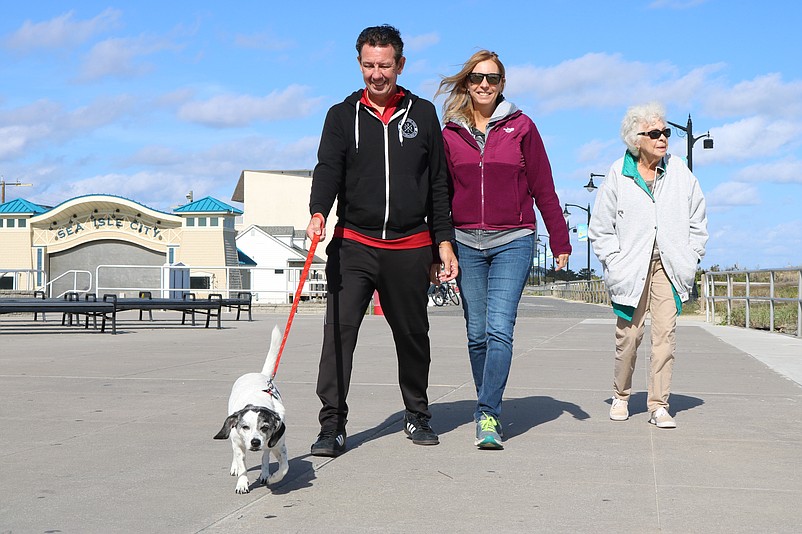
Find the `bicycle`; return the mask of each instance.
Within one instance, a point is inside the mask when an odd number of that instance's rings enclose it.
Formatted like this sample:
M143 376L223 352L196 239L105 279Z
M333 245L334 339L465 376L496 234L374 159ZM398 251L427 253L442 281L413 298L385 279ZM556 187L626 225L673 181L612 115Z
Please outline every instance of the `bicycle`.
M449 283L443 283L435 286L433 283L428 290L428 294L436 306L442 306L448 302L450 302L455 305L460 305L460 299L455 284Z

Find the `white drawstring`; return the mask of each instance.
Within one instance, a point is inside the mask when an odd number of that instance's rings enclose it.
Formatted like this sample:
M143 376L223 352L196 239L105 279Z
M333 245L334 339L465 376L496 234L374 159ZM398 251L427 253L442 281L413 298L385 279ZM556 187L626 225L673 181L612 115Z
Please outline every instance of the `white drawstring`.
M410 100L401 121L400 121L398 129L399 141L402 147L403 145L403 137L402 133L403 131L403 127L409 114L411 108L412 100Z
M360 102L361 101L357 100L355 106L355 137L356 151L358 154L359 142L359 110Z

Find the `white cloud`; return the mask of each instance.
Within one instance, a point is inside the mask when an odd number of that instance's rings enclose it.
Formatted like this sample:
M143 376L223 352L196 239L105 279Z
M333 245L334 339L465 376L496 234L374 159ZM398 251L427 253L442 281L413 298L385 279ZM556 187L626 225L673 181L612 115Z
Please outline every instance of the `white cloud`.
M714 88L704 93L708 96L706 104L707 109L712 115L727 116L737 116L747 114L763 114L777 117L802 116L802 81L783 82L781 74L775 73L765 75L759 76L751 80L743 81L731 87L722 87Z
M42 137L46 134L47 130L40 126L18 126L0 127L0 137L3 141L0 145L0 161L13 159L19 157L29 147L33 140Z
M19 108L5 111L0 109L0 137L4 140L0 145L0 160L24 156L25 152L33 146L45 141L63 142L112 123L130 111L135 105L134 99L125 95L98 99L85 106L66 112L59 104L46 100L40 100Z
M97 193L113 194L133 199L148 206L170 212L174 206L184 203L186 192L193 189L196 198L209 195L228 202L242 169L310 169L314 164L319 137L305 137L289 142L269 137L253 136L224 142L204 150L185 150L160 146L152 145L122 160L123 164L144 167L131 173L117 172L84 177L77 174L81 172L59 164L47 175L36 177L38 195L31 201L47 203L61 202L76 196ZM30 176L27 172L21 172L14 175ZM41 171L42 164L35 167Z
M741 161L786 153L793 146L799 144L799 137L802 133L802 126L797 122L786 120L773 120L769 118L760 116L753 116L731 123L710 129L711 134L715 141L714 150L697 150L700 146L698 141L694 148L694 161L702 162ZM686 147L686 139L678 138L675 142L672 137L672 147ZM694 131L695 136L702 133Z
M31 51L37 49L48 49L71 48L84 42L95 35L118 27L122 13L118 10L108 8L94 18L85 20L73 20L74 11L71 11L47 21L36 23L26 20L20 28L5 39L5 47L22 52Z
M176 50L181 47L165 39L142 36L133 38L114 38L105 40L95 45L86 56L79 78L80 81L93 81L107 76L132 77L144 74L152 70L153 66L143 62L136 62L138 58L156 53L165 50Z
M238 34L234 36L234 44L239 47L249 49L276 51L286 50L294 47L295 43L289 40L281 39L265 32L249 34Z
M577 149L577 161L581 163L604 161L612 161L620 157L621 149L621 143L616 140L593 140L584 144ZM619 156L612 157L617 154Z
M726 182L718 185L711 191L705 194L706 202L708 208L715 211L738 206L749 206L761 204L758 189L753 185L740 182Z
M247 95L217 95L206 100L185 103L178 109L178 116L185 121L200 123L208 126L220 128L245 126L255 121L266 121L283 120L307 116L318 110L323 100L321 97L309 97L310 87L292 84L282 91L274 91L265 96L259 97Z
M510 66L507 70L507 85L505 95L523 100L532 99L542 112L552 112L563 109L620 107L647 100L658 100L667 104L674 103L684 104L692 100L697 93L709 84L711 75L722 68L723 64L713 64L694 69L684 75L680 75L677 67L667 62L649 63L625 61L620 54L590 53L579 58L568 60L552 67Z
M802 184L802 161L792 158L787 158L767 163L760 163L747 166L742 169L735 174L735 179L740 181L759 182L788 183L795 183Z
M123 160L125 165L136 166L164 166L179 165L185 163L186 156L169 147L152 145L141 148L139 151Z
M426 49L439 43L441 38L437 32L430 33L408 37L404 37L404 42L405 56L407 51L418 52Z

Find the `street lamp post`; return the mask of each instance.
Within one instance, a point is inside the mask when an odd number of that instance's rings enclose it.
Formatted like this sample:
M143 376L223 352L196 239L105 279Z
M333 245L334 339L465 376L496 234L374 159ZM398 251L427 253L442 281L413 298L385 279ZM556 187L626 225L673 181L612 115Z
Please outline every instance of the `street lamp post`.
M714 146L714 142L709 132L700 136L694 137L691 116L689 113L687 124L685 127L667 120L670 125L684 132L687 138L687 166L692 172L692 150L695 143L700 139L705 138L703 145L703 149L712 149Z
M570 216L570 212L568 210L568 206L579 208L587 213L587 220L588 230L590 225L591 217L591 212L590 203L586 208L579 205L566 203L564 208L563 215L566 219ZM590 281L591 279L590 256L591 250L591 244L589 239L586 235L587 239L587 280Z
M591 193L597 189L597 186L594 184L593 179L595 177L600 177L602 178L606 175L602 174L594 173L590 173L590 178L588 184L586 184L585 189L590 193Z
M536 237L535 244L538 261L538 267L540 267L540 246L542 246L544 251L543 254L543 270L537 272L539 273L538 278L539 284L540 286L540 272L544 272L543 279L546 282L545 271L545 267L547 256L547 248L546 243L541 240L541 238L549 239L549 236L544 234L537 234Z
M6 186L31 186L34 184L26 183L22 183L18 180L15 182L8 182L0 175L0 187L1 191L0 198L0 204L5 203Z

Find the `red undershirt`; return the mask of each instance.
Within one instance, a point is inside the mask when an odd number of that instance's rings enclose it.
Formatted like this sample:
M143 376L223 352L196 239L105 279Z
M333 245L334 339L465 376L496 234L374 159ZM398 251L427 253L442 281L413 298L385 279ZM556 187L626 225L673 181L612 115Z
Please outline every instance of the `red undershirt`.
M352 240L371 247L384 249L401 250L420 248L433 245L430 233L426 231L396 239L383 239L367 236L353 230L337 226L334 230L334 237ZM390 97L382 113L378 111L369 100L365 89L360 100L363 104L377 116L384 124L388 124L404 94L400 89Z

